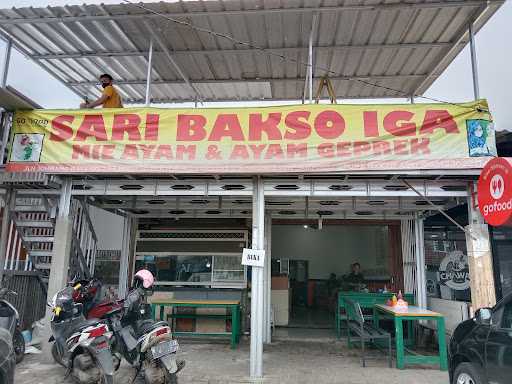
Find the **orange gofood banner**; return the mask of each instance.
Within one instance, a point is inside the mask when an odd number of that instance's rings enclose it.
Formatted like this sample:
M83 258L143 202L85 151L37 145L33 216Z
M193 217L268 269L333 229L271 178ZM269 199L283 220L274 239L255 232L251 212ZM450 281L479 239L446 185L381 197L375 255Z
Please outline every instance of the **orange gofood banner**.
M472 103L459 104L331 105L299 105L249 108L187 109L134 108L94 110L44 110L20 111L14 114L8 170L17 171L60 173L254 173L321 172L458 168L481 168L485 162L484 157L496 155L493 124L485 100Z

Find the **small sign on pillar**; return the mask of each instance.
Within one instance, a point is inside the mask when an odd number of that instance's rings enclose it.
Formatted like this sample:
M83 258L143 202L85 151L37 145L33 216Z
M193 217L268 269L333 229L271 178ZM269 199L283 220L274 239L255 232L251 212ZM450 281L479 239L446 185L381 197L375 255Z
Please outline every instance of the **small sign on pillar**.
M243 249L242 260L242 265L246 265L256 267L264 267L265 255L265 250L257 250L245 248Z

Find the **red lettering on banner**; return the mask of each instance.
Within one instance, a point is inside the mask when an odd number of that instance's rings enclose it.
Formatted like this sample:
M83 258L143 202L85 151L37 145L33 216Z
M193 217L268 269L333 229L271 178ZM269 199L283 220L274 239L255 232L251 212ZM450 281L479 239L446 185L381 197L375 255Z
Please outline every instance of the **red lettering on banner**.
M244 160L248 160L249 158L249 154L246 146L245 145L237 144L239 145L235 145L233 149L229 158L231 160L237 160L239 159Z
M252 157L255 159L260 159L263 157L261 156L266 146L265 144L258 145L252 144L248 146L251 150L254 156Z
M169 145L159 145L157 148L155 155L155 160L159 160L163 158L167 160L171 160L173 159L171 146Z
M139 116L135 114L118 114L114 115L112 131L112 140L116 140L123 141L126 132L128 135L128 140L133 141L141 141L141 135L139 129L139 125L141 120Z
M354 156L361 156L365 155L369 153L371 149L369 142L363 141L353 142L353 148Z
M179 160L195 160L196 156L196 146L194 145L178 145L176 149L176 159ZM186 159L185 156L189 156Z
M258 141L262 140L262 131L267 135L268 140L280 140L282 139L280 130L278 126L281 120L281 113L269 113L268 118L265 120L262 119L262 114L256 113L258 114L249 114L249 141Z
M342 116L338 113L334 111L323 111L317 115L314 122L315 130L319 136L325 139L335 139L342 135L345 129L345 121Z
M319 156L324 157L329 157L327 158L333 157L335 156L334 149L334 145L330 143L323 143L319 145L318 145L317 149Z
M287 158L295 158L295 155L298 155L298 157L307 158L308 148L306 143L302 143L298 144L287 144Z
M408 149L408 145L409 141L407 140L394 140L393 142L394 150L394 154L397 155L405 155L409 154Z
M282 149L280 144L270 144L269 146L268 144L268 149L265 156L265 159L273 159L275 158L280 159L284 159L284 153Z
M391 134L395 136L414 136L416 133L416 124L413 122L409 122L414 116L413 112L405 111L392 111L385 116L383 121L384 129Z
M102 145L102 156L101 154L102 159L107 160L112 160L114 155L115 147L117 146L113 145Z
M364 111L363 114L363 121L364 131L365 137L377 137L379 136L378 125L378 116L377 111Z
M308 120L311 112L305 111L296 111L288 114L285 119L285 125L294 131L287 130L284 135L284 139L289 140L302 140L306 139L310 136L311 132L311 127L307 120Z
M351 156L351 151L350 153L351 146L351 142L338 142L336 146L336 155L339 157L344 157Z
M138 153L137 146L134 144L128 144L126 145L125 145L123 153L121 158L124 160L138 160Z
M151 155L154 150L155 150L156 146L157 145L144 145L142 144L138 146L141 149L143 153L143 159L151 159Z
M72 147L72 159L78 159L81 157L85 159L89 159L90 157L91 146L89 145L85 145L73 144Z
M225 137L229 137L233 141L243 141L244 137L240 123L236 114L219 114L216 119L212 130L209 136L209 141L221 141Z
M424 120L422 125L420 129L420 134L432 134L434 131L434 129L444 129L446 133L459 133L458 127L451 114L446 110L427 110L425 114Z
M89 137L95 137L96 141L107 141L107 132L106 132L104 120L102 115L85 115L83 120L77 132L75 139L77 141L85 141Z
M429 154L431 153L429 145L430 143L430 139L426 138L416 138L411 140L411 142L410 147L411 145L410 153L413 154L419 154L417 153L425 154Z
M52 127L53 131L50 136L50 140L55 141L63 141L71 139L73 135L73 128L63 123L73 123L74 119L74 116L68 115L62 115L55 117L52 121Z
M177 124L177 141L199 141L203 140L206 136L206 131L204 128L207 122L206 118L201 115L178 115Z
M372 141L372 146L373 154L376 155L388 155L392 153L391 146L390 148L390 143L385 141L374 141L373 143Z
M92 159L96 160L100 159L100 155L102 147L101 145L93 145L92 148Z
M145 131L144 140L151 141L157 141L158 139L159 125L159 117L161 117L157 114L147 114L146 117L146 127Z

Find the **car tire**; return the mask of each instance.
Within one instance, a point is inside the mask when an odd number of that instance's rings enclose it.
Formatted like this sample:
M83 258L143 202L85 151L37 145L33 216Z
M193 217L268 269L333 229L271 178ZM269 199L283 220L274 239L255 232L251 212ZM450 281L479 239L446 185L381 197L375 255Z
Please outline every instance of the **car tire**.
M482 376L479 369L473 365L469 363L465 362L458 365L454 371L452 384L484 384Z

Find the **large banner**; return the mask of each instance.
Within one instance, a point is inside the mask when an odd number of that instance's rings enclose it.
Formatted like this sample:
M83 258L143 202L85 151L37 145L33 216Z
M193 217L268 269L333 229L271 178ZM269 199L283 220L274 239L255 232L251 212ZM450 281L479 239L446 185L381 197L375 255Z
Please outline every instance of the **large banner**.
M332 105L300 105L250 108L186 109L135 108L92 110L37 110L16 112L14 117L7 171L62 173L157 173L166 174L189 173L288 173L381 170L407 170L451 168L481 168L485 163L485 157L496 155L494 129L486 101L482 100L474 103L458 104Z

